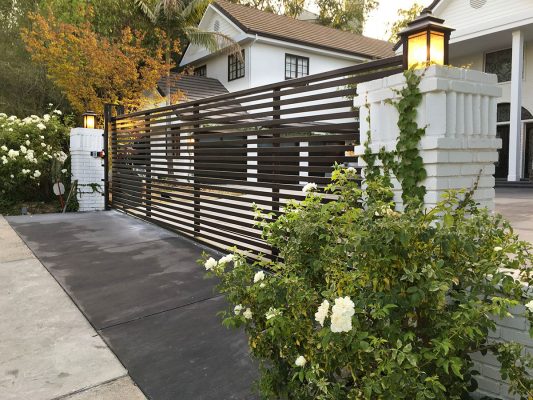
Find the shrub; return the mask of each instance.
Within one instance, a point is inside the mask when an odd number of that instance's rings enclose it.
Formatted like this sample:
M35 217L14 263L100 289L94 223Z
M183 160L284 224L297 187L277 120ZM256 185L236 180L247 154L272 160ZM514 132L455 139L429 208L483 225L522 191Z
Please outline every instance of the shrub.
M319 193L309 186L305 202L288 204L284 214L274 221L269 215L258 213L265 238L278 249L281 259L277 261L260 260L253 262L237 251L217 261L205 255L201 261L211 274L220 277L219 289L231 303L231 308L223 312L225 326L243 327L248 335L251 352L259 361L261 373L258 384L263 397L271 399L464 399L477 387L470 354L477 351L492 352L502 361L502 376L510 378L510 390L525 399L533 387L527 369L533 366L532 357L523 355L519 345L489 342L486 335L495 327L494 318L509 316L510 308L527 302L527 317L533 321L533 301L524 298L523 283L532 284L531 245L519 240L508 223L484 209L478 209L469 194L451 192L434 208L428 211L416 208L400 213L394 211L393 204L379 200L391 198L387 188L374 181L371 193L357 188L353 171L336 168L326 190L338 196L336 201L323 202Z
M68 184L70 180L67 158L69 133L67 125L62 121L63 117L60 110L55 110L41 117L34 115L21 119L0 113L0 191L3 202L12 203L30 201L44 201L49 200L53 197L52 186L54 182L61 181Z

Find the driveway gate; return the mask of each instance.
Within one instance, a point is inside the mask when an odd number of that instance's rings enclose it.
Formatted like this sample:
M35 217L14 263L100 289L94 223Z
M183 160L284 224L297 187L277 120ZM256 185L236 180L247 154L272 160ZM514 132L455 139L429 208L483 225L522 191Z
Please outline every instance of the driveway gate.
M352 107L356 84L401 72L401 57L393 57L341 69L190 102L127 114L112 116L111 105L106 108L107 157L106 180L106 205L170 229L219 249L235 246L253 255L260 253L270 256L272 251L262 238L260 230L254 225L253 203L277 216L289 199L303 200L302 186L313 181L320 188L327 185L334 162L357 167L353 149L359 138L358 110Z

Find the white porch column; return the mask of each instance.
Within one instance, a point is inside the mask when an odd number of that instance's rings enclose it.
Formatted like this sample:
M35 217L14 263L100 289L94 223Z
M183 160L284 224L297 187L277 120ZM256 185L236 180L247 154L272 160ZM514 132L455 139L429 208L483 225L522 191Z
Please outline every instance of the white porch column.
M417 110L417 124L421 127L426 126L426 132L419 144L419 150L428 176L422 183L426 188L425 205L430 207L435 205L446 191L452 189L471 189L479 175L478 188L473 198L490 209L494 209L494 163L498 159L497 148L501 147L501 139L496 139L496 101L501 95L501 89L497 84L497 76L473 70L433 65L426 70L419 85L423 100ZM367 131L371 132L370 150L374 153L378 153L382 147L389 151L395 150L399 132L397 111L388 100L398 100L398 92L405 84L404 74L396 74L383 79L362 83L357 86L358 95L354 100L354 105L360 108L360 120L361 144L367 140ZM402 208L401 187L398 181L393 179L397 207ZM355 153L361 156L364 152L364 146L360 145L355 147ZM363 165L364 175L364 162L360 156L358 164ZM370 126L366 120L370 112Z
M508 181L519 181L521 177L522 168L522 151L521 136L522 126L521 122L522 92L523 60L524 36L521 30L517 30L512 33L512 62L511 85L511 96L509 146L509 158Z

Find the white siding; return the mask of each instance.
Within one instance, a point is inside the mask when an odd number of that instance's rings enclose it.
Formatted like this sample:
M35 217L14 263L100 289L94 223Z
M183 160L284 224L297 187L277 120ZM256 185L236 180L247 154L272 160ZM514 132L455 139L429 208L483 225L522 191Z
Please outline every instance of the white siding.
M493 32L527 24L529 20L533 18L533 0L486 0L485 4L480 8L473 8L470 4L470 0L442 0L441 4L435 8L434 14L445 20L445 24L456 29L452 34L452 40L467 35Z
M356 61L327 56L293 48L289 48L263 43L257 42L253 44L251 59L252 64L251 79L251 86L254 87L266 84L282 81L285 79L285 54L288 53L309 58L309 74L314 74L354 65Z
M205 31L216 31L215 26L216 21L218 21L219 32L236 40L240 36L244 34L240 29L236 28L233 24L229 22L227 18L210 6L206 11L199 25L199 28ZM180 65L185 65L199 58L206 56L208 53L205 48L194 45L190 45L187 49L182 60L181 59Z

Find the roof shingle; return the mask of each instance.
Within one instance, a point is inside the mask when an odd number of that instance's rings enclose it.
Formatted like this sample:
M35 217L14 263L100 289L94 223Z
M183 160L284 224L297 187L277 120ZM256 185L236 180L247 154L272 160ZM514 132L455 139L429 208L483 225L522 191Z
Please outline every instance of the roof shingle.
M345 31L340 30L263 11L250 7L229 2L225 0L216 0L213 5L247 33L255 33L276 39L284 40L344 53L372 58L383 58L395 56L392 43L371 38Z

